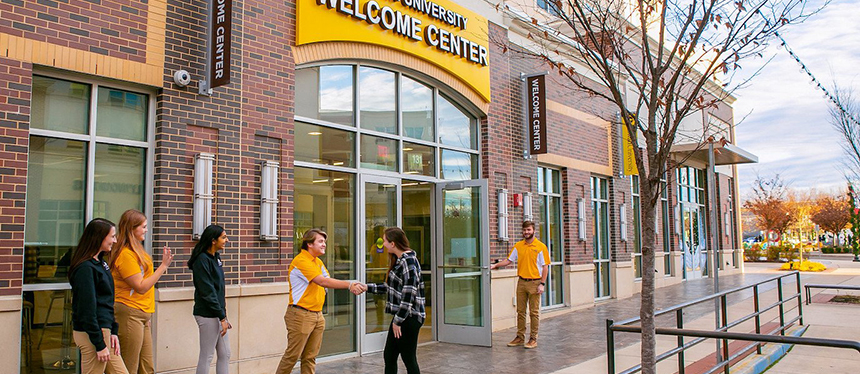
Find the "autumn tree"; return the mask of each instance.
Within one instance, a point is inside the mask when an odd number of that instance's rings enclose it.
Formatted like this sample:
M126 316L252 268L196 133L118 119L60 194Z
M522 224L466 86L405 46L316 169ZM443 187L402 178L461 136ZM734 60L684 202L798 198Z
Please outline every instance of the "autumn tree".
M503 44L504 50L542 61L574 89L584 91L594 97L606 100L617 110L617 118L606 118L614 123L620 123L631 139L639 139L640 146L632 147L640 181L642 242L641 343L642 373L652 374L656 371L654 307L654 255L656 239L655 212L660 200L661 181L670 167L670 152L677 139L697 142L702 146L715 139L714 132L705 124L690 133L681 133L681 125L688 117L716 109L743 82L732 79L743 60L759 56L778 30L803 20L814 12L806 8L802 0L700 0L690 1L668 0L546 0L551 17L541 17L542 21L524 14L517 6L517 0L509 0L498 7L509 17L520 20L520 26L529 30L528 40L522 48L509 49ZM528 1L521 9L534 9L534 2Z
M814 223L818 225L824 231L835 235L847 226L850 220L850 204L847 195L823 195L816 200L817 212L810 217Z
M763 228L767 231L774 231L782 235L798 218L797 211L793 209L788 200L788 189L784 182L777 173L774 177L770 178L758 176L753 184L751 195L744 203L744 208L748 210L755 216L758 226Z

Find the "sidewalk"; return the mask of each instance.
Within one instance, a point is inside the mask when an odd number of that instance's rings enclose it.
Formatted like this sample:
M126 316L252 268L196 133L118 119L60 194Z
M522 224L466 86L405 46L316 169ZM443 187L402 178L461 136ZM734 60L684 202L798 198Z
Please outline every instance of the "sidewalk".
M494 332L492 348L468 346L444 343L429 344L419 347L418 356L422 374L466 374L483 373L516 374L526 372L535 374L550 373L598 358L605 363L606 343L605 320L609 318L620 320L637 316L639 312L639 294L630 298L600 303L593 307L541 320L539 347L534 350L506 347L506 343L515 336L515 328ZM711 294L714 281L710 279L698 279L656 290L657 308L664 308ZM381 372L384 366L381 352L360 357L318 363L317 368L319 373L338 373L342 372L376 374ZM721 289L727 289L757 282L774 275L775 272L750 272L720 278ZM693 321L712 314L713 303L687 309L685 320ZM616 334L616 351L639 344L637 334ZM732 305L751 296L751 291L729 298L728 303ZM606 373L605 367L602 371L569 371L580 373ZM760 289L765 292L776 287L773 283ZM709 324L703 319L703 326L713 328L713 316ZM789 289L795 287L793 283L785 282ZM703 342L709 348L713 348L713 343ZM401 373L406 369L401 365Z

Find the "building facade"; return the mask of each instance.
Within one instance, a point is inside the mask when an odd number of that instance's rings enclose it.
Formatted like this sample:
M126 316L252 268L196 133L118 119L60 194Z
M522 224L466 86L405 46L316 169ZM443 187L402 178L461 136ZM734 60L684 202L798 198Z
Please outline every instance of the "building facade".
M620 128L613 105L573 90L552 74L546 76L546 154L524 156L528 135L523 121L527 110L522 75L549 70L543 65L510 52L527 47L532 23L518 14L533 14L551 23L540 2L506 10L482 1L351 2L342 0L233 1L228 84L200 92L200 81L207 78L207 58L217 54L206 44L210 5L216 17L229 2L184 0L0 0L0 327L0 355L2 372L77 372L77 352L71 339L71 296L67 279L69 256L87 222L96 216L116 221L125 209L139 209L150 219L146 246L158 265L162 246L171 246L177 258L157 286L153 331L157 372L188 373L196 366L197 328L192 316L193 290L191 272L184 266L201 225L212 223L225 227L231 242L223 254L232 344L231 373L272 372L287 343L283 317L287 302L287 269L306 230L319 227L329 233L325 263L334 277L379 283L387 270L387 254L378 242L385 226L403 227L423 266L428 316L420 340L487 345L492 331L515 326L515 269L488 272L489 261L505 257L520 235L520 224L525 218L537 222L538 235L551 249L550 274L542 305L546 314L564 313L608 299L631 297L641 288L640 201L634 176L623 175ZM708 202L705 157L699 144L678 144L678 166L668 173L658 213L658 287L713 274L710 211L715 212L721 272L742 272L735 163L752 159L734 145L732 97L685 127L694 133L712 124L727 141L718 159L716 207ZM321 354L332 359L381 351L390 317L382 313L383 298L329 290L324 311L327 325ZM173 75L183 69L192 77L189 85L178 85Z

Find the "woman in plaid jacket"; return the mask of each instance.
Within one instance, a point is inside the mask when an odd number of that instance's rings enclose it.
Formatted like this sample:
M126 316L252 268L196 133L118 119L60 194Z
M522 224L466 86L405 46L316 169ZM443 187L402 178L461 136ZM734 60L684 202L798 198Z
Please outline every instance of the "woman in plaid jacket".
M387 294L385 312L394 315L388 334L384 350L385 374L397 374L397 357L401 357L409 374L420 374L416 354L419 332L425 318L425 307L424 286L421 276L421 267L415 253L409 246L409 242L403 230L396 227L385 229L383 237L383 246L387 249L390 256L389 269L385 283L377 284L369 283L366 291L377 294Z

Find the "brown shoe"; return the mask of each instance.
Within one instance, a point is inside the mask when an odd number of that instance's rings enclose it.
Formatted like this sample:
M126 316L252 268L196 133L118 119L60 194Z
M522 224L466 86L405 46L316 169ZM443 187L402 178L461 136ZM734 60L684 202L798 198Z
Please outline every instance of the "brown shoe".
M533 349L537 347L537 343L536 339L532 338L524 345L525 350L526 349Z
M520 346L524 344L524 339L520 337L517 337L507 344L508 347L513 347Z

